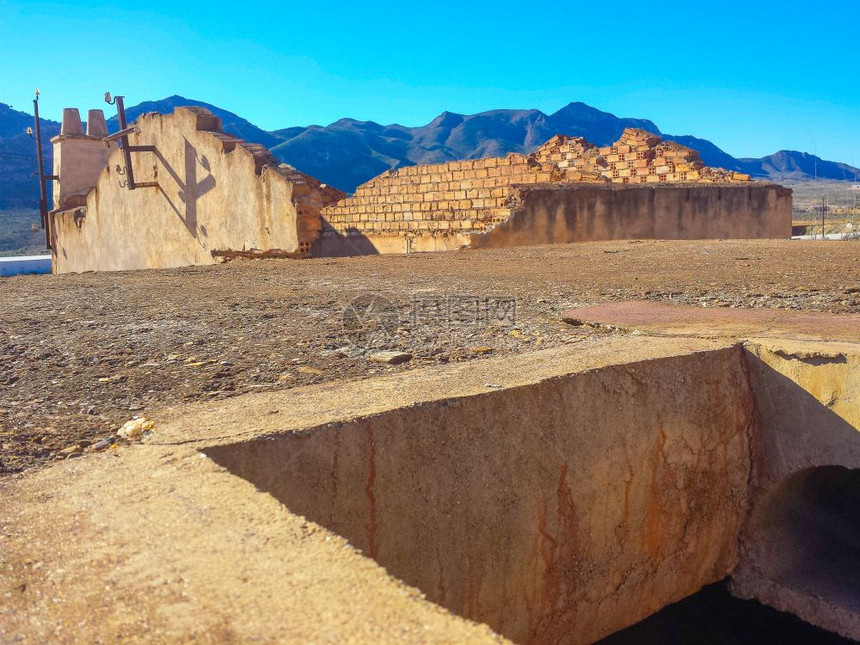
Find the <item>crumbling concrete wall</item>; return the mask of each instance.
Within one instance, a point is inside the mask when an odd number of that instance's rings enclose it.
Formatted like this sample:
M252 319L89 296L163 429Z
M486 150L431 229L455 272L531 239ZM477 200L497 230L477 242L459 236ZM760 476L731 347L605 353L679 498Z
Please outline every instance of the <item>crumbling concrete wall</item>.
M506 157L453 162L447 164L407 167L387 172L357 188L355 195L323 209L324 231L314 251L316 255L346 255L456 249L469 246L499 225L506 225L522 203L521 187L539 184L557 186L588 199L605 199L613 193L594 193L591 189L608 185L721 187L726 186L755 186L747 175L706 167L695 151L641 130L627 129L615 145L599 148L581 138L556 136L531 155L510 154ZM677 239L720 237L790 237L790 192L778 192L770 187L748 193L751 197L735 211L729 210L737 204L721 204L721 191L698 191L693 205L676 203L671 196L662 200L659 214L642 213L641 219L656 218L660 221L638 237ZM619 227L610 221L577 228L575 234L547 236L543 230L515 240L517 244L526 244L616 239L592 230L613 231ZM614 212L606 200L596 218L622 219L629 230L630 211ZM630 205L647 205L654 195L650 190L638 196L628 195Z
M752 183L733 184L644 187L579 185L574 189L558 186L523 187L518 190L516 204L509 219L484 233L472 235L469 244L472 248L495 248L517 245L576 242L621 239L687 239L788 238L791 231L791 191L780 186Z
M790 237L790 191L752 183L746 175L705 167L694 151L641 130L627 129L617 144L600 149L579 138L556 136L532 154L409 167L387 172L361 186L351 198L280 162L262 145L245 143L221 131L221 120L203 108L178 108L173 115L146 114L137 119L137 133L130 135L136 189L128 190L123 151L101 147L99 136L64 131L54 142L60 185L55 210L49 218L55 271L118 270L209 264L235 252L260 251L270 255L303 254L325 256L448 250L466 247L640 238L680 239ZM642 187L644 191L600 191L615 184ZM646 186L674 187L666 192L655 192ZM560 188L550 195L537 185Z
M741 534L741 562L732 575L732 593L757 600L849 638L860 639L860 596L857 592L860 579L860 349L857 345L780 340L756 342L745 354L756 404L756 431L752 445L751 499L752 511Z
M152 185L128 191L122 151L115 148L81 208L62 208L50 214L55 273L156 268L211 264L220 260L212 252L258 249L300 253L307 252L320 230L319 209L343 197L343 193L278 162L263 146L246 143L222 131L220 119L203 108L182 107L170 115L144 114L136 122L138 133L130 135L131 146L155 146L155 152L132 152L135 182Z

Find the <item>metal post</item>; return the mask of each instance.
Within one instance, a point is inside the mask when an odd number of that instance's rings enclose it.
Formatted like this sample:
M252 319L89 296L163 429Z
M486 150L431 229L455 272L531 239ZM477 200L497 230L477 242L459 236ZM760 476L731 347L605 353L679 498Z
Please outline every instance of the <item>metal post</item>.
M46 182L59 179L54 175L46 175L44 171L44 164L42 148L39 108L39 98L40 92L36 90L34 101L35 138L37 151L38 168L40 195L39 208L41 220L41 227L45 230L46 248L51 249L47 201L47 193Z
M822 241L826 240L825 231L825 215L827 207L826 196L822 196L821 217L821 225Z
M134 179L133 169L130 146L127 135L121 137L121 145L123 152L126 169L126 174L127 186L129 190L135 190L136 186ZM126 113L125 115L123 96L115 96L115 102L117 106L119 126L121 132L127 129Z

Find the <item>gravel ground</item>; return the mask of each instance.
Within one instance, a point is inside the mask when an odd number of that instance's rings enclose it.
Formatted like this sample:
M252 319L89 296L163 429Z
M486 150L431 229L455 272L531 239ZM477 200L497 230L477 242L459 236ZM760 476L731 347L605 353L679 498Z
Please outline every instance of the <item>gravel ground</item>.
M644 299L707 307L761 307L860 314L860 245L848 242L803 242L773 241L613 242L481 251L335 259L242 261L216 266L157 271L55 276L26 276L0 279L0 475L105 447L124 423L136 417L157 416L159 409L172 404L413 369L423 365L472 360L577 342L598 331L567 326L558 319L564 309L616 300ZM369 359L382 349L406 351L413 359L396 366Z

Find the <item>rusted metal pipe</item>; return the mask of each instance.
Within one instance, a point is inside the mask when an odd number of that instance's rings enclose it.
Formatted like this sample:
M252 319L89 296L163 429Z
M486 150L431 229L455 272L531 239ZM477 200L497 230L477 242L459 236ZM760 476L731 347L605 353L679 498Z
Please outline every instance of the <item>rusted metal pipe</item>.
M115 100L117 107L120 132L126 131L120 139L123 152L126 169L127 186L129 190L134 190L136 186L134 179L133 169L130 146L128 139L127 124L125 111L124 107L123 96L116 96Z
M112 98L109 92L105 95L105 102L111 105L116 104L120 131L101 139L107 145L118 140L122 149L125 163L125 170L123 171L117 166L120 175L125 175L126 180L120 183L120 187L124 186L131 190L138 188L158 187L158 182L135 182L132 161L131 152L158 152L154 145L130 145L128 135L137 132L135 126L128 126L125 112L123 96L116 96Z
M108 144L114 141L122 139L128 135L133 133L136 131L134 125L121 130L111 135L102 138L102 143Z

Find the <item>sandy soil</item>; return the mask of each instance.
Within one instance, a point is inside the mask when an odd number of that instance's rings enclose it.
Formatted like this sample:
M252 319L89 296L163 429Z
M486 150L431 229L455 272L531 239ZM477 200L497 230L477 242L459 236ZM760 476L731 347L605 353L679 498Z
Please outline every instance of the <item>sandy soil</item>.
M172 404L408 370L422 365L473 360L577 342L600 331L563 324L559 317L565 309L618 300L641 299L707 307L759 307L860 314L860 246L852 243L767 241L621 242L432 254L295 261L240 261L221 266L129 273L15 277L0 280L0 474L14 473L53 460L76 456L114 440L119 426L136 416L149 416ZM410 352L413 360L393 367L368 359L381 348ZM344 329L344 309L361 296L352 316ZM516 302L516 317L510 316L509 298Z

